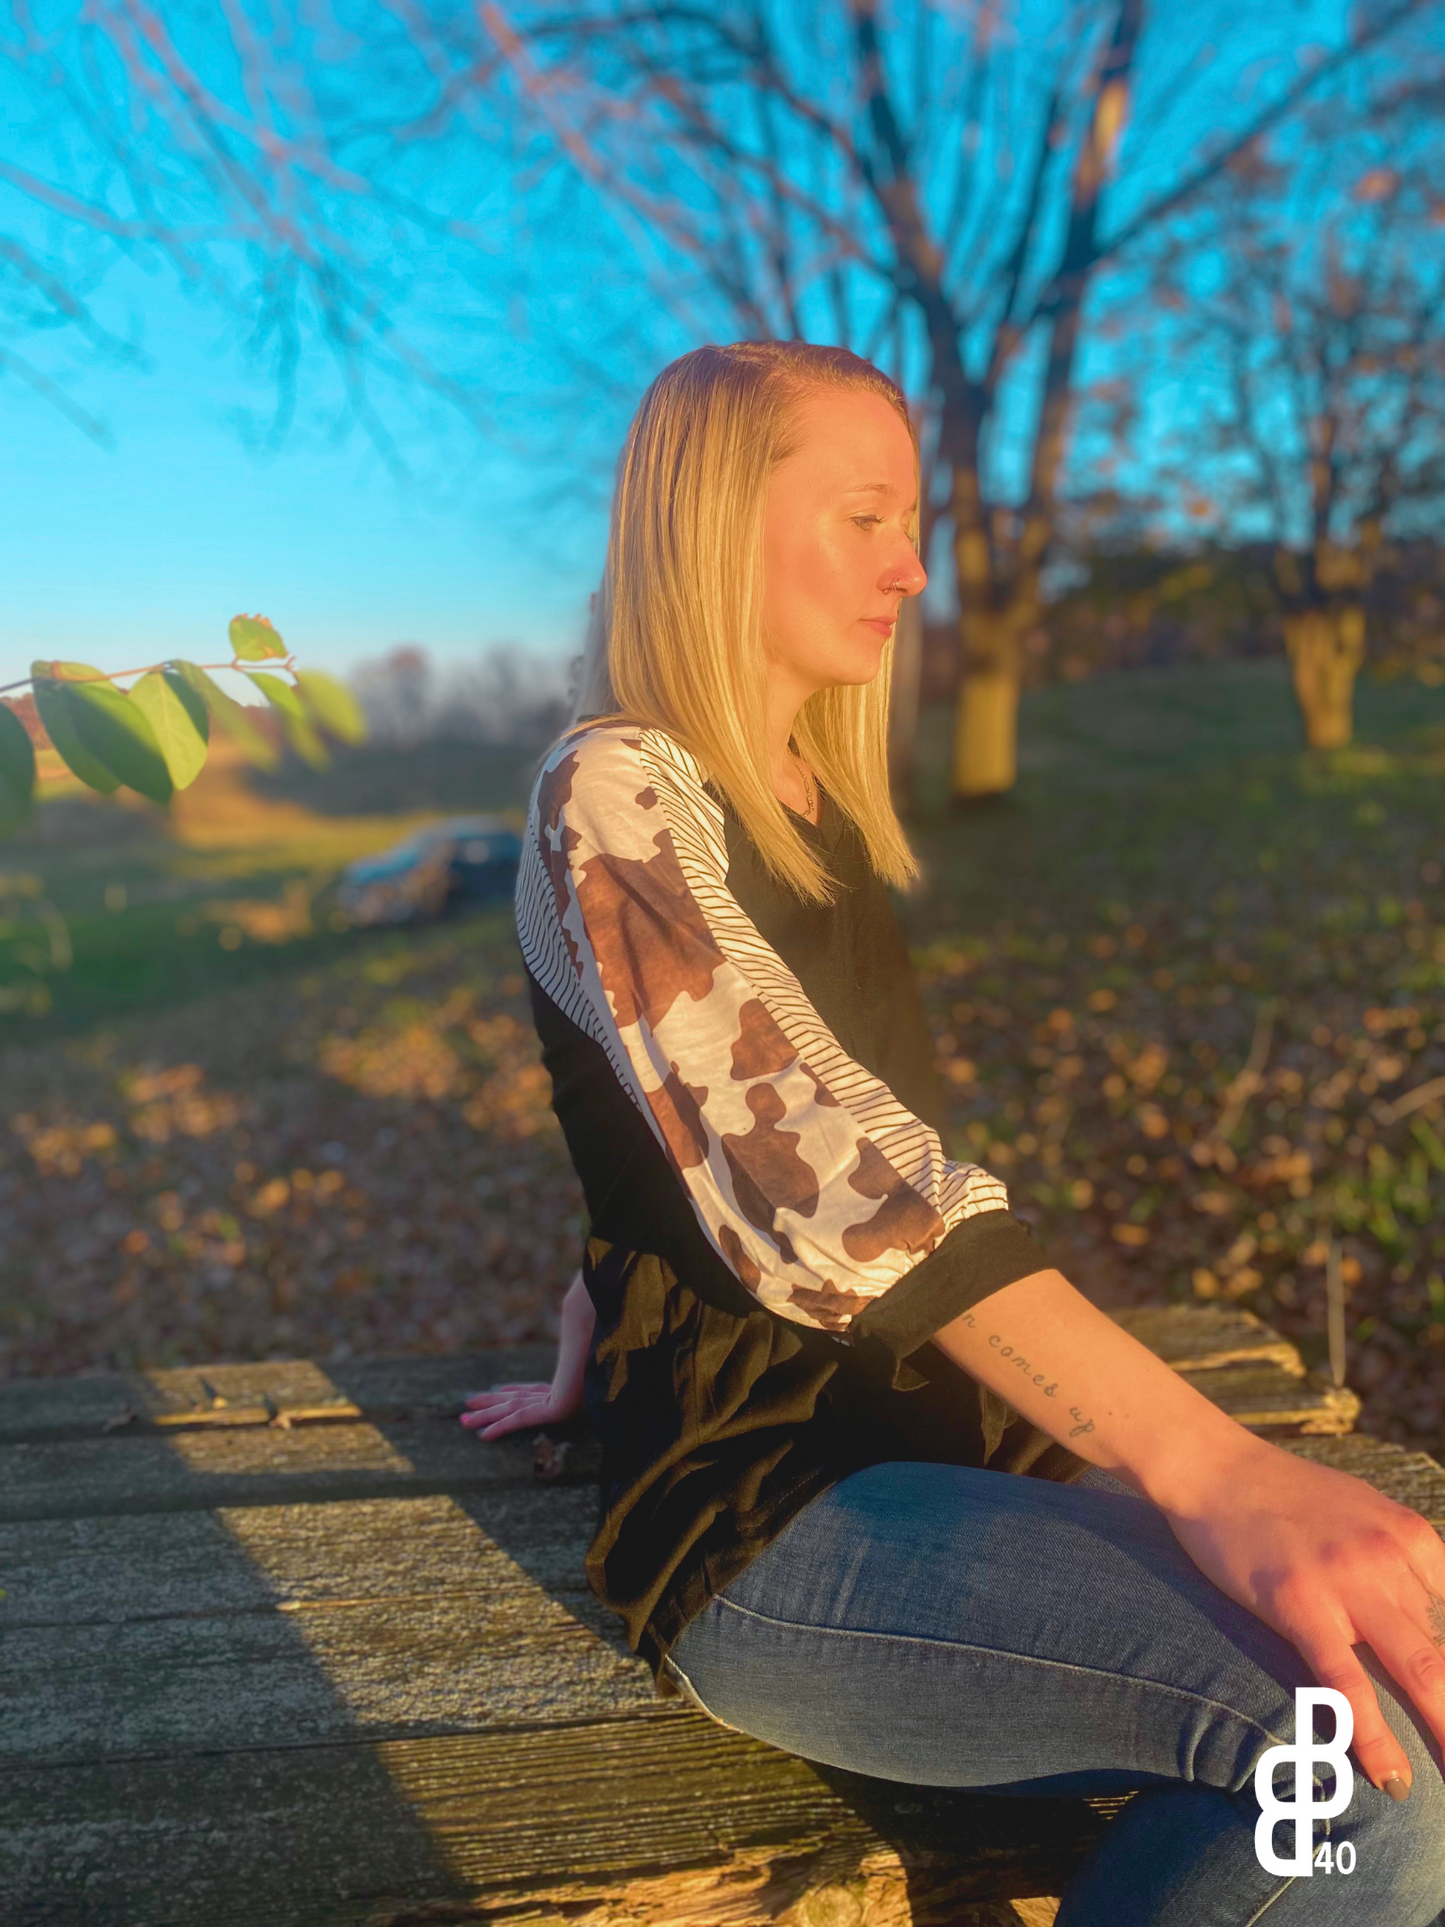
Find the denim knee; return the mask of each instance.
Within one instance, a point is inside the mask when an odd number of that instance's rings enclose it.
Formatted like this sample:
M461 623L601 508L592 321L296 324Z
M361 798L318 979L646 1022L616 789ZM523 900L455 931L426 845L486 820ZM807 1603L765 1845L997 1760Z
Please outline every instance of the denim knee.
M1394 1898L1401 1924L1418 1923L1423 1927L1445 1913L1445 1762L1438 1742L1416 1709L1403 1701L1398 1684L1386 1673L1369 1645L1360 1645L1354 1650L1373 1681L1382 1714L1407 1754L1413 1776L1410 1797L1403 1805L1392 1801L1362 1780L1356 1780L1368 1805L1369 1821L1358 1842L1361 1859L1376 1841L1395 1877Z
M1387 1918L1405 1927L1430 1927L1445 1911L1445 1782L1428 1762L1422 1771L1417 1762L1411 1797L1402 1807L1367 1787L1372 1804L1393 1806L1394 1812L1382 1813L1356 1836L1361 1866L1369 1854L1384 1850L1387 1863L1385 1889L1380 1901L1392 1908Z

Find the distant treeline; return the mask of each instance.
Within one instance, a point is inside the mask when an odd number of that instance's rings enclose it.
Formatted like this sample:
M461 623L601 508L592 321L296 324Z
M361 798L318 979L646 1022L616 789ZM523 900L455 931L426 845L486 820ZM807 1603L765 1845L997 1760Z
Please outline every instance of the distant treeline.
M1031 686L1125 670L1231 658L1285 656L1283 621L1287 605L1274 546L1262 543L1231 548L1202 547L1186 553L1145 546L1100 548L1070 556L1054 566L1051 600L1024 644L1025 683ZM1445 550L1420 540L1394 546L1362 593L1366 620L1368 673L1388 677L1412 672L1428 683L1445 682ZM923 700L950 701L958 686L961 657L957 619L943 619L925 624Z
M495 645L473 659L438 666L421 645L402 644L379 659L360 665L350 680L365 710L372 741L405 749L423 742L466 741L495 745L542 746L562 730L568 717L568 662L558 657L541 655L510 644Z

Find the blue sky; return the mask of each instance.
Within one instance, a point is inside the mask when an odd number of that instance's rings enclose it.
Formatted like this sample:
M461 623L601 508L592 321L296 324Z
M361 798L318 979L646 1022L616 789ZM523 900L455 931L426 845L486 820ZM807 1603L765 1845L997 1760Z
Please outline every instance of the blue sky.
M209 662L224 653L225 623L238 611L267 613L305 662L342 671L401 642L420 643L442 661L467 659L502 641L554 656L575 653L602 554L605 471L635 397L654 369L691 342L641 287L623 242L584 191L533 187L528 154L506 159L503 143L472 198L496 229L494 267L481 282L440 275L420 296L431 338L457 348L486 402L488 428L479 436L434 409L392 414L416 459L414 480L399 483L356 429L337 439L323 413L334 386L323 356L308 365L297 423L276 453L255 453L235 424L238 410L264 416L272 396L264 377L249 371L216 311L187 298L172 275L121 263L100 284L99 300L111 326L139 333L145 366L52 362L83 406L108 424L110 445L98 447L19 381L0 379L0 430L6 455L0 555L5 590L0 629L0 685L27 673L32 658L59 656L117 669L178 652ZM1217 0L1232 26L1233 75L1214 102L1224 121L1248 106L1237 84L1256 48L1332 38L1339 0L1302 0L1285 29L1261 27L1236 0ZM608 391L590 394L568 361L574 350L607 369Z
M475 655L492 643L514 641L547 653L571 653L581 633L593 557L600 554L603 522L598 509L572 505L553 538L564 566L549 566L545 533L517 514L518 495L530 485L529 466L510 450L457 445L460 474L448 491L432 476L410 485L393 480L358 434L338 443L302 428L274 456L250 451L231 416L243 401L264 410L270 396L263 382L247 379L211 321L165 280L141 288L148 369L94 367L74 391L111 428L112 445L100 448L25 386L0 381L0 434L6 452L0 562L6 589L0 627L0 684L26 674L34 657L77 659L116 668L174 653L209 661L225 655L225 624L239 611L267 613L306 663L343 670L402 641L421 642L442 659Z

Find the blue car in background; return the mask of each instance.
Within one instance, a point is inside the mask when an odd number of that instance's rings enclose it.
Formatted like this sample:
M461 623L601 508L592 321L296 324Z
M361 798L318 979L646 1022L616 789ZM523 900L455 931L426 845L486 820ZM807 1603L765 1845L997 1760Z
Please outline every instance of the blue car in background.
M464 901L499 901L512 896L521 850L521 835L500 816L462 816L428 824L386 852L351 863L342 874L337 887L337 903L351 924L361 926L405 924L439 918Z

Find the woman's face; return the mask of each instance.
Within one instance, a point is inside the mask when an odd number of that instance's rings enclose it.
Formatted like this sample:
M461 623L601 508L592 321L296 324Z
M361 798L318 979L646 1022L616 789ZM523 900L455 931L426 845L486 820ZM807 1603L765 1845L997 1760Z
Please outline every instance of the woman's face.
M811 394L797 404L794 417L795 447L771 472L764 512L763 638L771 679L802 700L823 687L872 681L903 597L920 593L927 579L908 532L916 510L915 457L908 429L885 399L867 391L828 389Z

